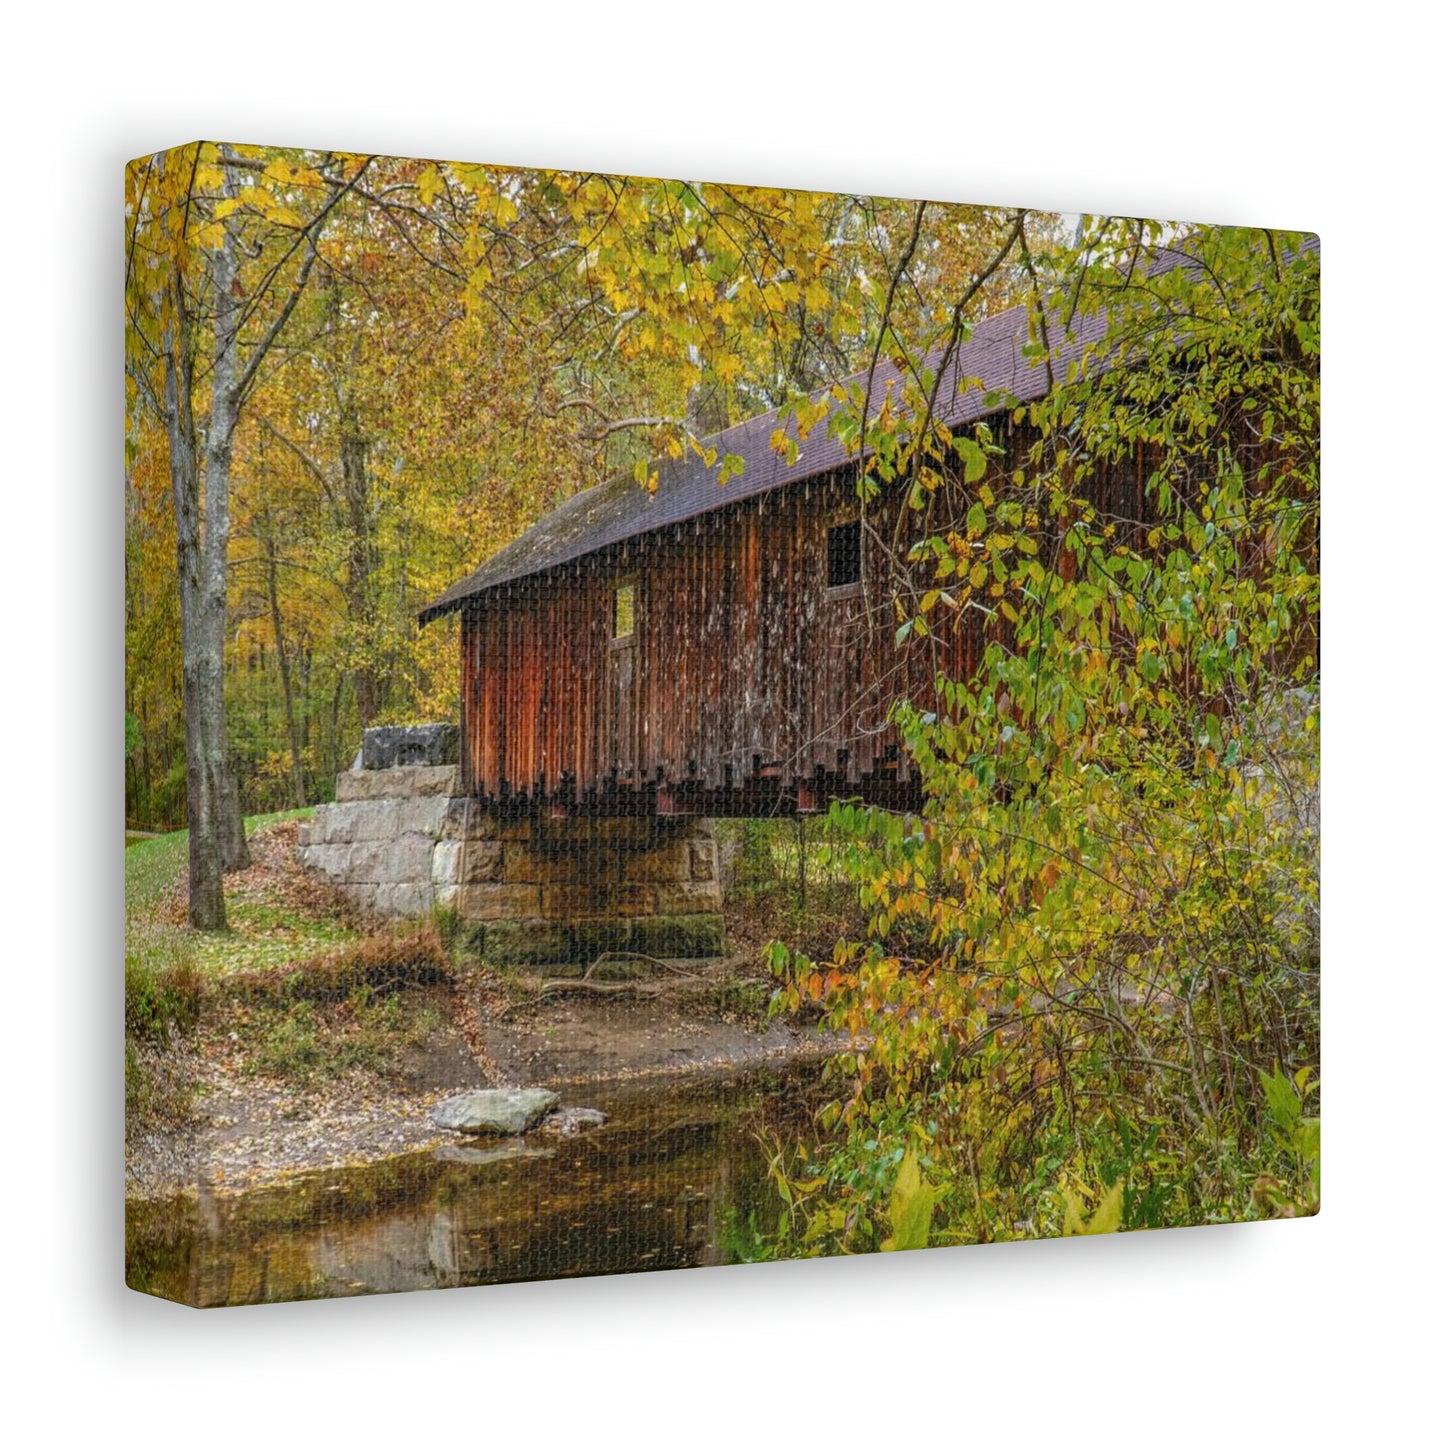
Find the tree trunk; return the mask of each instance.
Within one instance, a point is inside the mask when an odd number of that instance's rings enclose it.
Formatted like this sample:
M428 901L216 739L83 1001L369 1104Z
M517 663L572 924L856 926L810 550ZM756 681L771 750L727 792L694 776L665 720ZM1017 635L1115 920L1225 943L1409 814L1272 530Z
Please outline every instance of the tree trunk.
M368 469L369 445L362 433L354 402L342 394L340 453L349 534L348 566L345 593L357 651L352 678L361 729L371 726L383 706L382 683L376 657L376 620L374 600L372 515Z
M182 672L187 784L189 923L197 929L224 929L226 925L221 853L215 827L218 804L207 762L200 671L204 642L201 572L199 480L190 391L191 371L190 340L181 303L179 277L172 282L177 304L164 330L165 399L169 457L176 523L177 567L182 646Z
M224 215L219 246L202 251L209 266L209 296L215 312L209 417L198 427L193 389L196 364L193 328L200 324L186 283L207 269L193 266L191 225L197 164L190 164L188 184L172 187L164 243L171 255L160 295L153 296L163 372L162 398L146 379L142 385L167 428L177 533L177 568L182 630L182 660L190 863L190 918L193 927L219 929L226 925L222 872L249 862L237 784L229 753L224 697L230 475L234 434L244 398L262 361L283 330L305 290L325 219L360 180L366 161L348 184L334 191L310 222L304 240L296 237L288 254L302 253L288 294L243 361L237 349L245 298L240 294L238 221ZM237 158L221 147L224 198L234 200L242 190ZM189 159L198 164L202 147L196 146ZM261 287L269 288L277 277L274 269ZM166 157L160 157L158 175L166 175ZM184 150L169 163L186 165Z
M286 650L278 592L275 542L268 515L265 531L268 595L282 686L286 722L291 755L291 767L294 805L298 808L305 806L305 790L299 737L290 666Z
M204 621L204 658L200 671L205 727L206 768L213 778L218 808L217 830L223 868L228 872L249 866L249 857L236 782L230 762L224 702L224 664L227 612L227 568L230 525L229 490L234 435L239 413L239 360L236 343L238 308L236 242L231 226L226 227L211 270L215 309L215 333L211 409L206 444L206 484L202 574ZM227 166L225 189L228 195L240 193L236 172Z

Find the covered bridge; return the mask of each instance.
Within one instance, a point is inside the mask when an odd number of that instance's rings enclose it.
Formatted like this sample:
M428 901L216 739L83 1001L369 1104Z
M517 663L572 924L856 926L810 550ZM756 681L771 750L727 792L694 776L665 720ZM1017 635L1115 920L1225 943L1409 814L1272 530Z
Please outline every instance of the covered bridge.
M654 493L623 477L577 494L423 610L421 621L459 612L463 699L457 765L345 774L337 803L319 809L301 847L305 859L380 908L454 908L484 957L576 966L612 949L667 956L708 956L723 950L721 868L711 818L805 813L842 796L913 811L923 803L920 780L888 715L899 697L930 705L937 674L963 679L975 673L995 622L979 608L932 614L933 634L899 647L896 601L932 584L932 564L908 561L918 539L968 530L965 518L980 489L955 472L911 510L907 485L883 485L866 505L859 500L859 463L821 423L800 439L791 465L773 445L780 417L768 413L707 439L707 449L745 462L726 486L696 453L662 466ZM1021 307L984 320L941 369L936 415L956 436L987 420L996 452L984 477L999 495L1018 469L1027 475L1036 434L1011 420L1018 403L1037 400L1105 330L1102 316L1083 317L1046 362L1029 345L1028 315ZM1079 479L1080 497L1123 529L1151 524L1150 457L1136 452ZM900 379L886 362L876 369L867 407L874 417ZM1154 272L1189 260L1176 249L1154 262ZM1065 571L1068 557L1042 558Z
M461 787L490 808L633 815L754 816L813 809L840 795L906 808L919 802L918 780L886 715L895 697L926 700L940 668L956 678L972 673L984 642L978 611L966 611L928 647L897 648L894 597L913 541L961 521L972 499L961 481L934 493L927 516L907 510L902 486L886 488L860 516L856 459L819 423L790 465L771 444L779 418L767 413L707 439L717 456L740 455L746 468L724 485L697 454L662 465L655 493L626 476L576 494L426 608L421 621L460 612L462 664ZM1050 376L1043 362L1024 357L1028 316L1021 306L981 322L955 354L937 392L940 416L956 432L986 418L1003 453L992 469L1010 476L1034 437L1008 420L1007 404L1043 396ZM1141 460L1093 481L1100 509L1125 518L1144 515L1146 467ZM1093 317L1051 359L1057 373L1103 330ZM886 362L876 369L868 411L874 416L898 376Z

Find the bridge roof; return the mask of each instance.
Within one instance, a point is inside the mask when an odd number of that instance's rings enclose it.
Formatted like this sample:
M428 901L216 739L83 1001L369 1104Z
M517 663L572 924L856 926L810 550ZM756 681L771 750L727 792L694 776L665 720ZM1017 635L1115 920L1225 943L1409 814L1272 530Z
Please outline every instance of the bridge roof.
M716 450L717 460L711 468L695 453L659 464L657 489L651 493L630 476L617 477L574 495L448 590L419 614L421 624L462 607L470 598L626 541L767 492L792 486L843 468L851 459L824 422L812 428L792 464L772 448L771 439L779 424L777 411L759 415L707 438L705 445ZM1050 372L1043 359L1023 356L1028 326L1027 308L1020 305L977 323L969 340L957 348L938 392L940 418L954 430L983 418L1016 401L1033 401L1045 395ZM1050 357L1056 375L1105 334L1105 316L1097 312L1076 317L1066 336L1053 338ZM869 399L869 413L875 415L890 387L897 388L900 376L891 363L879 359ZM1156 274L1188 260L1182 251L1165 248L1149 268ZM741 456L745 469L723 485L717 479L722 456ZM936 369L944 353L934 352L925 364ZM848 377L848 383L865 384L867 371ZM1306 249L1317 247L1317 238L1308 237ZM789 422L789 435L796 441L796 429Z

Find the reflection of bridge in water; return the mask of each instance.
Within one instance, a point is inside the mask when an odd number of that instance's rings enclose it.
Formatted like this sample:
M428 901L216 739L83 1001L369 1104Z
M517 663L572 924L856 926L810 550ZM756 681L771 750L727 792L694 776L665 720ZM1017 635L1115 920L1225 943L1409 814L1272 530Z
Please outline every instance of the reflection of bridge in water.
M612 1123L588 1135L542 1143L518 1140L482 1148L448 1146L355 1169L316 1172L285 1184L238 1195L134 1205L127 1212L127 1274L132 1285L205 1307L732 1263L729 1221L772 1218L777 1195L768 1185L760 1135L796 1136L808 1126L807 1080L732 1076L680 1085L676 1079L600 1087L586 1096L612 1115Z

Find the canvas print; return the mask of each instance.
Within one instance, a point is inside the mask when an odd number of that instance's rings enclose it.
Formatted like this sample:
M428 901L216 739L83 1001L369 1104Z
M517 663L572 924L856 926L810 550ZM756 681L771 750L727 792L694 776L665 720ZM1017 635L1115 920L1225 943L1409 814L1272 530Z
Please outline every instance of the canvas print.
M1308 1216L1320 1206L1319 657L1319 240L1307 232L208 142L138 158L125 175L125 933L126 1279L135 1290L211 1306Z

